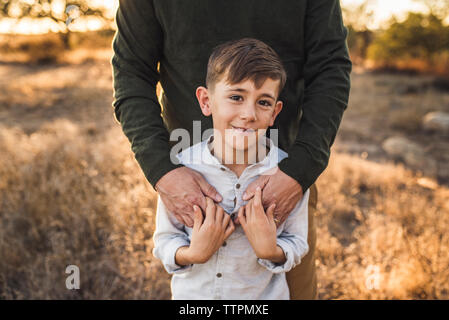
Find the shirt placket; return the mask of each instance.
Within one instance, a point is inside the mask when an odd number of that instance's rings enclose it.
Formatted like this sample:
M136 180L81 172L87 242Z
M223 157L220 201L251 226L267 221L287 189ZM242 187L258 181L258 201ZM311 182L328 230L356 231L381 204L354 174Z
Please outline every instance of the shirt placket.
M217 258L215 278L214 284L213 299L218 300L222 298L223 294L224 269L224 264L226 261L223 250L221 247L217 252Z

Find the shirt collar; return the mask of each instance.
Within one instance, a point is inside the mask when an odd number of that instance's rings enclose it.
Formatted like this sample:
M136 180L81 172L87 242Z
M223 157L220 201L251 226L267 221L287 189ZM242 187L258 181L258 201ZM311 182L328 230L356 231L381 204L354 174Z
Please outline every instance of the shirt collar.
M269 151L267 155L260 161L253 164L248 165L247 169L258 169L258 171L263 171L274 167L278 164L279 156L279 149L276 147L271 139L266 136L265 145L269 145ZM211 143L214 138L212 134L210 137L204 140L201 144L201 161L202 163L218 167L223 167L223 164L212 154L211 150L212 146Z

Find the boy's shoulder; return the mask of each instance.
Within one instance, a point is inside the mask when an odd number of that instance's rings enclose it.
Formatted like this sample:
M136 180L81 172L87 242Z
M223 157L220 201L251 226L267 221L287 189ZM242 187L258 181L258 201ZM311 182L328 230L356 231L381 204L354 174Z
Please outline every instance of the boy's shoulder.
M277 149L278 153L278 162L282 161L283 159L288 157L288 153L285 151L277 147L274 147Z
M202 149L204 144L206 140L205 141L199 142L183 150L176 155L177 158L180 164L187 165L199 164L201 163L202 155Z

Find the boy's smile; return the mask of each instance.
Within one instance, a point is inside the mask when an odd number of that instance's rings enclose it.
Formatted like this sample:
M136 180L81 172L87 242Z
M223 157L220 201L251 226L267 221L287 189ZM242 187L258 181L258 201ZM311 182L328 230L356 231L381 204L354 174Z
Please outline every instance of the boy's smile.
M198 88L196 94L204 115L208 116L212 114L214 130L214 155L225 164L249 164L252 158L257 161L256 153L257 147L263 141L259 138L265 134L267 128L273 125L275 118L282 108L282 102L277 100L279 88L279 80L274 80L267 78L259 88L256 87L254 81L249 79L236 84L231 84L224 80L226 76L215 84L214 87L207 89L203 87Z

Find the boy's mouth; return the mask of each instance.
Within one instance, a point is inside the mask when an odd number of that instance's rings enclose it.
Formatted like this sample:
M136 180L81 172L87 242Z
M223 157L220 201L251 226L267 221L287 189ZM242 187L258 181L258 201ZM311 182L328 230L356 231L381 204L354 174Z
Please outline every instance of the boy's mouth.
M240 133L249 133L247 134L254 133L256 130L255 129L242 127L238 127L231 125L232 129L237 132Z

